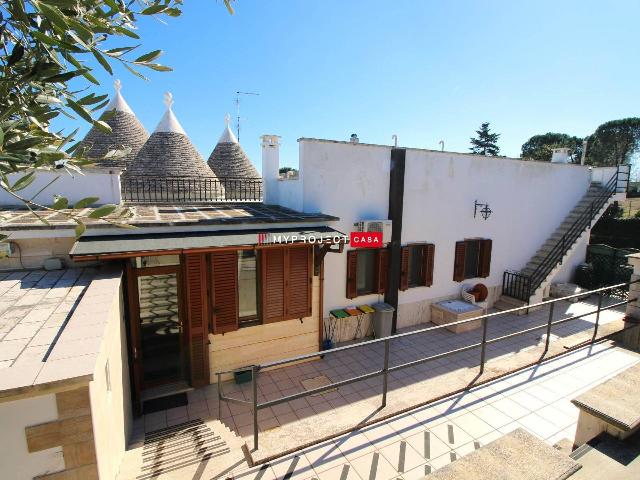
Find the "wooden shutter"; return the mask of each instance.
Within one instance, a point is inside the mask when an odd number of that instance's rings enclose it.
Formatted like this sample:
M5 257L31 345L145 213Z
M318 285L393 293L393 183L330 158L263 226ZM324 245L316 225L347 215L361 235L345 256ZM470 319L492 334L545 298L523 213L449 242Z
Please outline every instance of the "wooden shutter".
M215 334L227 333L238 329L238 275L237 270L238 260L236 251L226 251L228 252L215 253L211 253L212 304L213 330Z
M428 244L423 247L423 257L422 274L423 286L432 286L433 282L434 258L435 248L435 244Z
M208 343L207 301L206 280L206 263L204 254L187 254L185 258L186 297L189 341L189 354L191 377L191 383L194 388L209 384Z
M410 250L408 246L406 246L401 248L401 263L400 286L400 290L403 291L407 290L409 287L409 260Z
M285 279L284 248L273 247L275 248L266 248L261 250L262 280L262 317L263 323L271 323L283 320L285 315Z
M479 261L478 276L482 278L487 278L490 274L491 253L492 249L492 239L484 239L480 240L479 251Z
M459 282L465 280L465 265L466 245L465 241L458 241L455 246L454 265L453 280Z
M306 246L288 248L285 252L288 257L285 285L288 283L287 300L287 305L285 305L285 319L302 318L311 316L311 304L312 294L311 290L312 280L312 264L313 256L311 246Z
M357 250L351 250L347 252L347 267L346 290L346 297L350 299L354 298L358 296L357 291Z
M378 250L377 261L377 273L376 277L377 281L377 292L380 294L385 293L387 286L388 271L389 257L389 251L387 248Z

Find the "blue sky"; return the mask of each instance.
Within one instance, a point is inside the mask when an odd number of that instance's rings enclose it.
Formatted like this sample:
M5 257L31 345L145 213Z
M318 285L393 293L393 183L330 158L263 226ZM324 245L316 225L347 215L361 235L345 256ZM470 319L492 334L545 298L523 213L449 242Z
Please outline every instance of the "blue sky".
M640 56L638 46L639 1L463 1L389 0L385 1L237 0L235 16L228 15L221 0L186 0L182 17L161 21L149 20L140 25L145 51L159 48L165 52L160 61L175 68L171 73L150 73L150 83L138 79L118 68L115 75L123 80L123 95L150 132L163 114L162 92L170 89L175 99L174 111L199 151L206 159L222 131L226 112L235 116L235 91L260 92L260 96L243 98L241 143L254 163L260 168L260 135L266 133L282 135L281 163L296 166L298 157L297 137L345 139L356 132L362 142L392 144L391 134L398 134L400 146L438 149L438 141L444 140L446 150L468 152L469 138L483 121L488 121L500 135L501 154L519 156L521 144L534 134L555 131L581 136L592 133L597 126L607 120L640 115ZM108 92L113 78L99 74Z

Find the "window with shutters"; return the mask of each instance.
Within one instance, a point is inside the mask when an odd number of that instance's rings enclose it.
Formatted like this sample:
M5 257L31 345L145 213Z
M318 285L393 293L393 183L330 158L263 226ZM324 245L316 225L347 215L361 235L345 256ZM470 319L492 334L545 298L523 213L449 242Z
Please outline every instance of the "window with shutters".
M488 277L490 273L490 269L492 242L490 239L465 239L467 240L457 242L455 249L454 276L454 281L462 281L466 279L479 278L484 278Z
M425 286L431 286L433 282L434 254L435 248L433 244L411 244L401 248L401 266L400 289L403 290L410 288Z
M313 251L311 245L295 245L297 246L266 248L260 251L261 261L261 295L262 305L261 318L263 323L269 323L311 316L312 306L312 294L311 289L313 270Z
M386 289L389 254L387 249L368 249L362 249L352 250L347 252L347 298L354 298L358 296L377 293L379 294L384 293Z

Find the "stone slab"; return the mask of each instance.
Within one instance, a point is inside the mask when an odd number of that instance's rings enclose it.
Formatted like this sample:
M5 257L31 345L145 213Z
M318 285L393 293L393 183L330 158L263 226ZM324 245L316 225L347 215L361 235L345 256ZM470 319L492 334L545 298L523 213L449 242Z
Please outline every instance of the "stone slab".
M630 431L640 426L640 389L640 365L635 365L622 372L609 380L591 389L571 401L574 405L624 431Z
M493 480L497 479L532 480L562 480L568 478L581 468L579 464L564 454L558 451L533 435L520 428L504 436L444 467L429 475L429 480Z

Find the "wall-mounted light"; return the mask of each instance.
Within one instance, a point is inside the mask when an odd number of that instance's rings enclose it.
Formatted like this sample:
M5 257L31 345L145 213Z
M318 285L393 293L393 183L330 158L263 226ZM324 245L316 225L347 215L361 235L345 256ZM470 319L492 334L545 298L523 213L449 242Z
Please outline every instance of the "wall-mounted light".
M479 203L476 199L474 206L474 217L475 219L479 211L482 217L485 221L491 216L492 212L492 211L489 206L488 203Z

